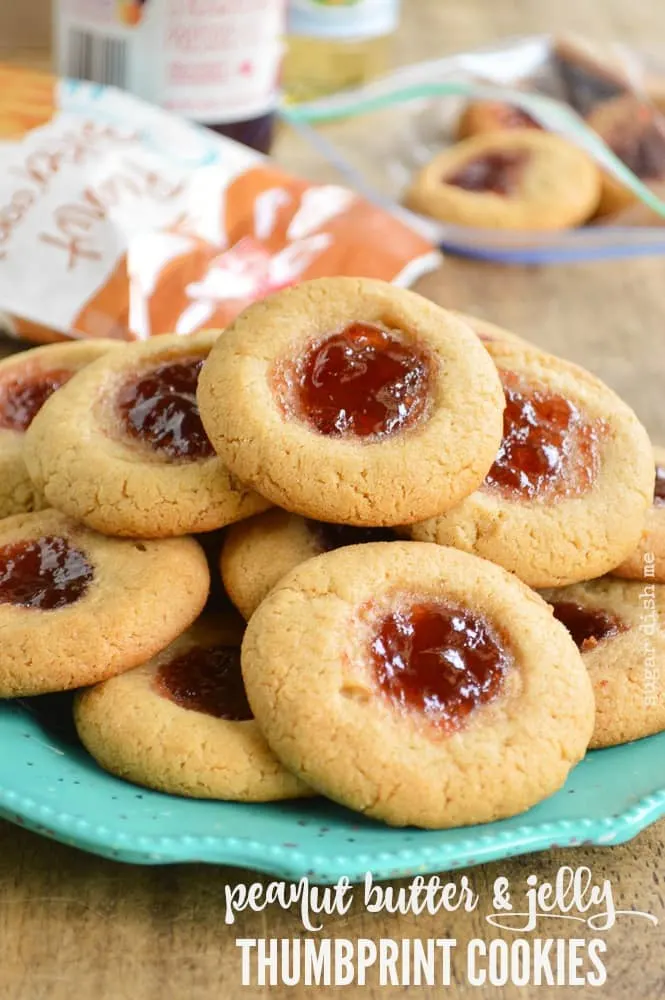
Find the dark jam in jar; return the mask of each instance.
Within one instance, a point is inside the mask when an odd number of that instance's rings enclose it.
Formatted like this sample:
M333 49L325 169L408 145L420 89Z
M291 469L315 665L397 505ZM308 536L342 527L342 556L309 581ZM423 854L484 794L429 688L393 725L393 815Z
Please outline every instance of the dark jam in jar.
M32 374L23 378L19 377L13 380L9 380L0 386L0 428L13 430L21 432L26 430L49 397L72 377L73 371L62 369Z
M203 358L191 358L165 363L126 383L117 393L117 405L126 434L147 444L156 452L168 459L192 461L212 457L214 452L202 424L196 399L196 391Z
M253 118L231 123L207 125L207 127L215 132L252 148L264 154L268 154L271 148L274 136L275 124L275 112L272 111Z
M165 77L173 87L175 102L170 106L180 113L199 121L215 132L264 153L269 153L274 132L287 4L282 0L236 0L232 2L201 2L176 5L188 11L162 15L181 22L183 41L166 61ZM196 36L193 45L189 35Z
M322 551L331 551L342 547L373 542L394 541L398 538L396 532L389 528L381 528L361 527L339 524L334 524L309 520L307 523L310 530L314 535Z
M655 506L665 506L665 467L656 465L655 476L654 497L653 502Z
M420 420L428 409L431 367L428 357L414 345L407 343L395 333L369 323L356 322L314 344L294 363L287 365L277 375L277 389L285 411L294 413L321 434L334 437L382 438L410 428Z
M459 729L473 710L498 697L511 662L511 657L491 624L482 616L468 609L435 602L422 602L403 606L387 615L381 620L372 638L370 651L375 679L382 693L392 702L405 709L422 714L432 724L450 733Z
M492 152L469 160L457 168L454 173L447 175L443 178L445 183L470 192L489 193L505 196L513 194L519 185L529 154L523 150L505 150Z
M627 627L615 616L600 609L584 607L574 602L556 602L552 605L554 615L568 630L579 649L584 652L594 648L602 640L613 637L625 631Z
M555 500L561 497L580 496L592 487L600 466L599 441L602 430L600 423L589 422L575 405L564 397L526 384L514 372L501 372L506 402L502 443L496 459L483 484L484 490L498 492L510 499L534 499Z
M83 596L94 576L93 568L83 552L74 547L64 538L55 536L45 536L40 538L20 541L0 547L0 604L9 604L32 609L55 610L74 603Z
M221 645L212 647L195 647L168 662L159 668L156 679L157 689L164 695L181 707L231 721L245 721L253 718L244 687L240 666L240 647Z

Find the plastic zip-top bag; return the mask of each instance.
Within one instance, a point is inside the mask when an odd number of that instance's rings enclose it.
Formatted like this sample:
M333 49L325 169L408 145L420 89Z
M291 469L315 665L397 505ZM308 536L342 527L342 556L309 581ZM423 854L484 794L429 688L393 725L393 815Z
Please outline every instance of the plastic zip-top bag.
M115 89L0 66L0 325L11 334L42 342L67 336L141 339L167 332L186 334L208 327L223 327L249 303L298 280L331 275L374 277L407 286L441 262L432 243L386 211L339 184L317 184L292 176L251 150Z
M599 259L665 252L665 186L665 88L665 65L620 46L596 46L578 39L538 36L509 40L499 46L404 67L361 88L283 109L283 116L335 169L336 176L387 210L400 211L406 222L446 250L485 259L526 264ZM508 131L517 128L551 131L586 152L601 170L601 189L619 196L602 199L582 225L550 230L471 225L414 212L405 206L404 192L427 163L471 134Z

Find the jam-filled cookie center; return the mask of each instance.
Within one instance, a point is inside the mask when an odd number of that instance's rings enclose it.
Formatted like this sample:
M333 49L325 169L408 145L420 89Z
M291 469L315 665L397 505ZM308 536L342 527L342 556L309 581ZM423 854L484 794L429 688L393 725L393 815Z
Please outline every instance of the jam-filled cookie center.
M563 396L526 384L514 373L503 371L501 375L505 396L503 439L496 459L482 486L486 491L497 492L509 499L531 499L554 500L564 497L580 496L592 488L600 467L600 439L603 428L601 422L590 422L577 406Z
M49 397L72 377L73 371L64 369L56 369L9 380L0 386L0 428L22 432L26 430Z
M584 652L594 648L602 640L613 637L627 630L627 626L616 616L601 609L585 607L574 602L556 602L552 605L554 615L568 630L580 651Z
M510 196L518 188L530 154L523 150L506 150L486 153L468 160L444 178L445 183L469 192L484 193L492 193L503 196Z
M164 458L178 460L196 460L212 457L214 451L202 425L196 398L197 383L204 360L201 356L166 362L125 383L117 394L117 406L125 432L132 438L144 443Z
M73 604L84 595L94 576L93 567L83 552L70 544L66 539L56 536L46 536L36 539L24 540L0 547L0 604L9 604L32 609L53 610Z
M383 541L394 541L398 537L395 531L389 528L370 528L308 520L307 524L310 531L314 536L321 551L331 551L343 547L352 545Z
M181 707L231 721L243 721L252 719L253 715L246 696L240 665L240 649L235 646L218 645L211 647L195 647L159 667L156 682L159 692Z
M311 346L282 376L282 403L285 410L300 418L321 434L333 437L382 438L410 428L422 418L428 408L431 377L431 362L426 354L399 334L369 323L355 322Z
M657 465L655 471L654 497L653 502L655 506L665 506L665 467Z
M500 693L511 659L498 634L485 618L469 609L436 602L423 602L403 606L387 615L380 622L371 641L371 660L377 685L387 698L401 707L422 714L433 724L447 731L457 731L474 709L491 701Z

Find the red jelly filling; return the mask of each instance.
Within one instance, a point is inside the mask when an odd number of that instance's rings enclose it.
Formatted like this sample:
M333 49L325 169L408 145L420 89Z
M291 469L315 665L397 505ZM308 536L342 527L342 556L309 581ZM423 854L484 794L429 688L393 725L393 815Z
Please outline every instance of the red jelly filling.
M127 434L150 445L153 450L169 459L197 460L212 457L214 451L205 433L200 417L196 397L198 379L204 358L190 358L165 363L123 386L117 395L117 404Z
M395 334L372 324L357 322L311 346L290 370L282 373L282 403L321 434L337 437L384 437L413 426L425 413L428 405L431 368L428 358L424 353Z
M93 578L93 568L83 552L70 545L68 541L60 537L47 536L37 539L18 542L0 547L0 603L45 610L53 610L72 604L82 597Z
M472 159L464 163L453 173L444 178L445 183L472 192L484 192L507 196L514 193L520 181L529 153L523 150L507 150L492 152Z
M253 716L246 696L240 666L240 651L238 647L221 645L209 648L196 647L166 663L158 671L156 684L161 693L182 707L232 721L252 720Z
M574 602L557 602L553 604L553 614L568 630L579 649L583 652L594 648L600 641L617 635L622 632L626 631L627 627L616 617L600 609L586 608Z
M485 489L496 490L511 499L553 499L561 495L568 496L581 495L592 487L599 469L599 425L588 422L574 404L562 396L532 387L522 382L518 376L510 372L501 372L506 400L502 445L484 484Z
M657 506L661 506L665 505L665 467L660 466L656 466L656 474L654 492L654 498L653 503Z
M64 369L51 371L9 381L0 387L0 428L25 431L49 397L72 377L73 371Z
M331 551L345 546L383 541L393 541L397 539L397 535L391 528L369 528L312 521L308 521L308 526L315 536L320 546L323 551Z
M491 701L499 694L511 659L491 624L481 616L467 609L432 602L411 604L389 614L381 622L371 642L371 658L376 680L383 693L393 702L404 708L422 713L430 722L448 731L459 729L469 714L476 708Z

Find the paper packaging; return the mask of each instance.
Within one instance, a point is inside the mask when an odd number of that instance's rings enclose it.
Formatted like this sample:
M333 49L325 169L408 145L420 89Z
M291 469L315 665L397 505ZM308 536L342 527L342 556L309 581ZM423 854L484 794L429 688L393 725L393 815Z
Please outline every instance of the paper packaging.
M8 332L40 342L71 336L140 339L167 332L187 334L206 327L224 326L249 303L296 281L327 275L359 275L408 285L441 261L432 244L387 212L340 186L312 184L287 174L255 152L114 89L0 66L0 312Z

